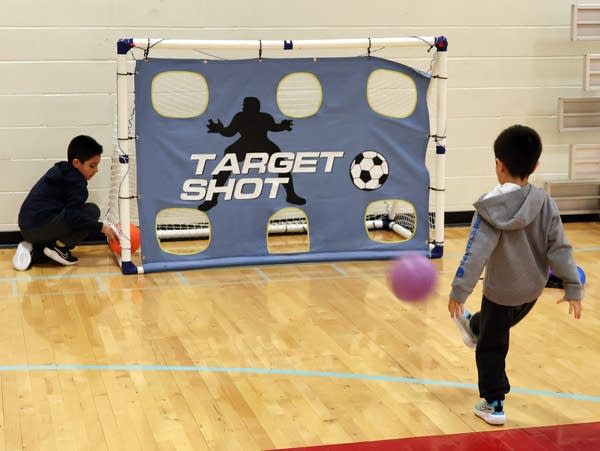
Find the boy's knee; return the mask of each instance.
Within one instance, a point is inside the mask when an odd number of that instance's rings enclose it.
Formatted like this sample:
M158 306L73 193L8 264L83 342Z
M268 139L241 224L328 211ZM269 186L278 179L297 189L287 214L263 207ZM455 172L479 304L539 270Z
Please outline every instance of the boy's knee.
M85 216L86 216L96 221L98 221L100 217L100 209L96 204L92 203L86 203L83 208Z

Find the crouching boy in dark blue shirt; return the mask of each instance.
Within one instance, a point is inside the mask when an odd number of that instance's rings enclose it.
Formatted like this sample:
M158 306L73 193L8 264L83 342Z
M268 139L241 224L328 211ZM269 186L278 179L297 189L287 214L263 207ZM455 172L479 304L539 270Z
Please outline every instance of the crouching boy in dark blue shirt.
M49 169L33 187L20 208L18 223L24 241L19 244L13 259L13 265L16 270L25 270L45 256L63 265L75 265L78 260L70 251L92 233L102 232L110 240L119 239L110 225L99 221L100 213L99 207L92 203L87 203L88 195L87 182L97 173L103 147L90 136L81 135L72 139L68 147L68 161L59 162Z

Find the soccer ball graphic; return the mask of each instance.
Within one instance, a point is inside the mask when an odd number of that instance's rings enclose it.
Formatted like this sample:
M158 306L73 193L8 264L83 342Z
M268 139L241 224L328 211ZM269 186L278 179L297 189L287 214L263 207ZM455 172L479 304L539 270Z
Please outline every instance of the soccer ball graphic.
M387 162L382 155L372 150L366 150L357 155L352 162L350 169L350 177L354 185L359 189L368 191L375 190L381 187L387 179L389 171Z

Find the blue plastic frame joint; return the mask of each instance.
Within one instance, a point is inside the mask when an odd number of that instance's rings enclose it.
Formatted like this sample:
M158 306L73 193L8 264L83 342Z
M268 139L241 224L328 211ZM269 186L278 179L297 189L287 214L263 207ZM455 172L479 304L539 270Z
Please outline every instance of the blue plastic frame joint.
M435 38L434 45L438 51L447 51L448 47L448 41L446 37L444 36L440 36Z
M132 262L130 261L125 261L127 262L122 262L122 273L126 275L138 274L138 269L136 265Z
M128 53L130 49L134 47L133 39L131 38L125 38L123 39L119 39L117 42L117 52L119 55L123 55Z
M443 256L443 250L444 252L443 243L442 245L438 244L435 244L433 248L430 252L430 258L442 258Z

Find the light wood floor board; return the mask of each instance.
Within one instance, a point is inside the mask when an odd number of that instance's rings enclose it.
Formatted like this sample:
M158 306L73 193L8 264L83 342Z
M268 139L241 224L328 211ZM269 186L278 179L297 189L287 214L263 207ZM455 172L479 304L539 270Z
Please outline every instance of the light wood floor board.
M105 450L254 450L478 431L493 429L472 414L471 407L478 399L473 351L465 347L446 309L449 285L465 247L467 228L447 228L444 259L434 260L441 281L427 304L410 305L396 300L387 287L388 261L350 261L210 269L128 276L121 275L106 246L80 247L75 252L81 262L73 268L49 264L16 273L10 265L14 249L0 249L0 449ZM562 290L547 289L530 315L512 331L507 368L513 390L506 399L507 428L599 421L600 409L600 222L566 224L567 235L574 246L576 262L588 273L582 320L570 318L567 305L556 305ZM477 311L482 290L478 286L466 306Z

